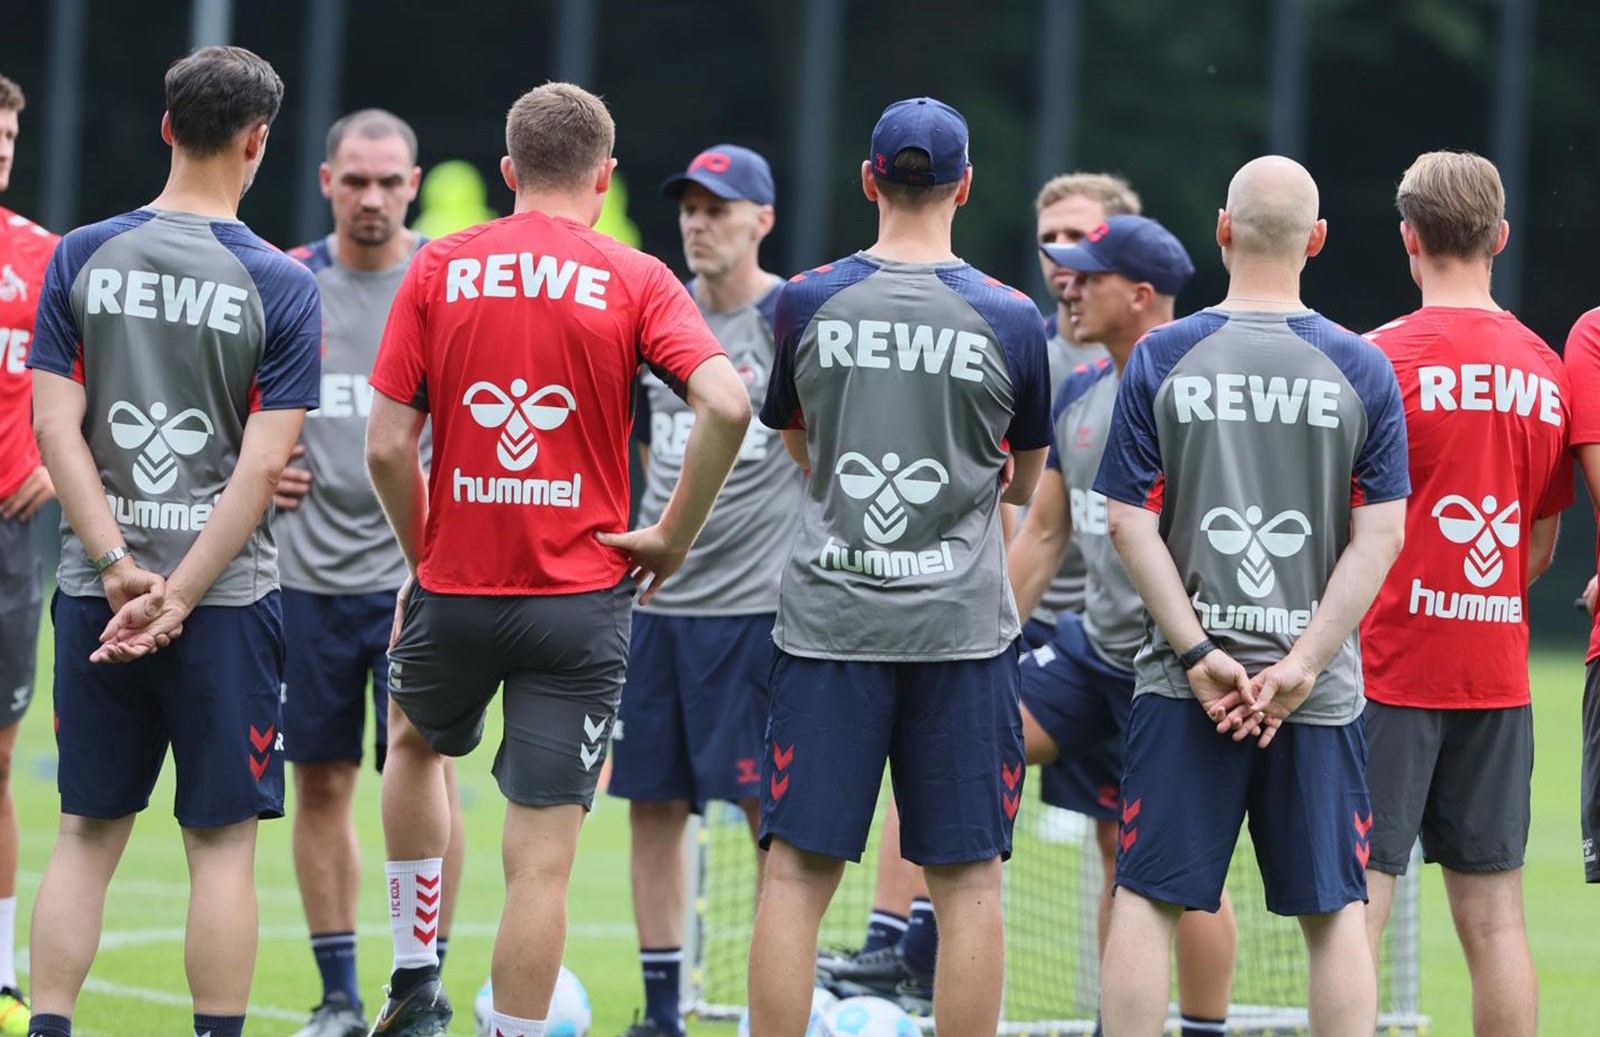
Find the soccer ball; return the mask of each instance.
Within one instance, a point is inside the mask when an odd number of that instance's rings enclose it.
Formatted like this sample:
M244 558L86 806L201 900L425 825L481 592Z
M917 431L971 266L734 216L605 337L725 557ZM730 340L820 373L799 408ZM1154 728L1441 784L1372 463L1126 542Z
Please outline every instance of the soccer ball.
M884 999L867 996L857 996L840 1001L824 1014L820 1029L820 1037L920 1037L920 1031L914 1021L897 1005Z
M563 966L559 971L546 1021L545 1037L587 1037L592 1023L591 1003L587 992L574 973ZM474 1003L476 1026L479 1037L491 1037L491 1019L493 1008L492 983L487 979L479 990Z
M811 1013L805 1037L824 1037L822 1022L823 1016L838 1000L831 992L819 986L813 990ZM747 1007L740 1016L737 1033L738 1037L750 1037L749 1018L749 1011Z

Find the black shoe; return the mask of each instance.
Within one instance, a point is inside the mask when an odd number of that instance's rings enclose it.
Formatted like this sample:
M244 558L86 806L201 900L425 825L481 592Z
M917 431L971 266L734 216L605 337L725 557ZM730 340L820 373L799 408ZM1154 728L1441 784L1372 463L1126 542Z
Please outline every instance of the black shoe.
M890 946L867 952L861 952L832 959L825 964L820 958L817 965L817 982L841 999L857 996L874 996L895 1000L898 984L908 976L898 946Z
M335 990L329 993L320 1004L313 1009L309 1022L291 1037L365 1037L370 1025L347 993Z
M453 1017L453 1009L436 972L432 976L421 980L400 995L385 988L386 1000L368 1037L446 1037Z
M933 1013L933 976L918 974L907 967L904 979L897 985L895 1002L909 1015L915 1018L931 1017Z
M655 1020L648 1018L640 1019L640 1013L636 1010L633 1023L618 1037L669 1037L668 1032L660 1028Z

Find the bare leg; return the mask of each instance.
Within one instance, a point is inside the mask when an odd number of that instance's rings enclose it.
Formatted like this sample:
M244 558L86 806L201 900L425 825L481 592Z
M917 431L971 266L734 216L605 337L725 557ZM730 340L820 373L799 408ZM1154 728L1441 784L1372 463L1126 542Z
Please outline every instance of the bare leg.
M656 802L638 801L630 802L631 868L634 913L640 948L674 948L682 946L687 890L683 842L690 806L686 800Z
M397 705L391 703L390 710L387 757L382 780L382 816L388 860L417 860L443 857L451 840L451 820L445 772L445 758L433 750Z
M1398 877L1369 868L1366 873L1368 888L1367 929L1369 944L1375 967L1379 959L1382 936L1391 911Z
M354 932L360 891L360 850L353 817L353 801L359 770L357 760L318 763L296 763L290 765L295 791L295 806L292 839L296 876L310 934Z
M767 854L759 848L760 818L760 798L751 798L740 801L738 805L745 815L753 842L756 846L756 865L757 869L756 888L758 896L764 874Z
M30 940L33 1013L70 1017L94 958L102 932L106 890L132 832L135 814L107 822L68 814L60 817L57 840L35 900Z
M1005 965L1004 924L1001 896L1001 860L997 857L983 862L923 868L939 921L940 945L935 975L934 1000L938 1007L938 1032L941 1037L993 1037L999 1022Z
M443 856L442 891L439 928L439 939L447 939L451 931L465 864L466 838L464 819L456 779L455 760L447 758L443 761L450 821L450 834L448 847Z
M1537 1030L1538 986L1526 934L1521 869L1491 873L1465 873L1444 869L1445 886L1472 980L1473 1033L1479 1037L1531 1037Z
M1184 912L1176 927L1176 951L1180 1012L1192 1018L1221 1019L1228 1015L1238 942L1235 918L1230 900L1225 891L1217 913L1197 911Z
M197 1014L236 1016L246 1012L257 953L259 921L254 878L257 820L253 818L227 827L183 830L191 887L184 953L185 967Z
M16 893L19 847L19 838L11 782L11 771L15 745L20 727L20 722L0 730L0 898L14 897Z
M1113 897L1115 886L1115 869L1118 844L1119 826L1116 821L1096 820L1095 825L1095 837L1102 864L1102 882L1098 904L1097 927L1098 947L1103 960L1108 940Z
M1109 934L1101 972L1101 1020L1106 1037L1159 1037L1166 1023L1170 985L1169 957L1175 930L1183 910L1178 907L1151 900L1120 887L1114 897Z
M1330 914L1301 916L1299 921L1307 943L1309 962L1309 1017L1311 1037L1372 1037L1377 1023L1377 987L1375 970L1368 942L1364 903L1357 902Z
M579 832L586 812L582 806L574 804L536 808L508 804L503 841L503 864L506 880L506 903L495 945L491 972L495 1011L525 1020L545 1019L563 955L567 924L567 893Z
M751 942L749 973L749 1005L752 1033L767 1037L802 1037L808 1027L819 924L844 871L844 861L801 851L779 838L772 839Z

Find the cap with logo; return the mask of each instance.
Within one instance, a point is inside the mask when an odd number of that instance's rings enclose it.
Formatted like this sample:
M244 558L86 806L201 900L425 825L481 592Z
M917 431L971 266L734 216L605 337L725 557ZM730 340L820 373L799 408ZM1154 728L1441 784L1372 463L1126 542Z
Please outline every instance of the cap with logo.
M955 109L933 98L922 97L897 102L888 106L881 115L872 133L869 157L874 176L888 182L927 186L958 182L969 166L967 121ZM899 152L909 148L924 151L930 158L930 169L925 172L911 172L894 169L894 161Z
M1114 272L1136 282L1150 283L1161 295L1176 295L1194 274L1194 265L1181 243L1160 223L1147 217L1132 215L1116 215L1101 224L1075 245L1040 245L1041 250L1051 261L1064 268L1084 273Z
M689 184L697 184L724 200L747 200L762 205L775 205L775 190L773 176L768 162L756 151L733 144L717 144L703 151L692 160L685 172L671 176L662 183L660 190L665 197L677 200Z

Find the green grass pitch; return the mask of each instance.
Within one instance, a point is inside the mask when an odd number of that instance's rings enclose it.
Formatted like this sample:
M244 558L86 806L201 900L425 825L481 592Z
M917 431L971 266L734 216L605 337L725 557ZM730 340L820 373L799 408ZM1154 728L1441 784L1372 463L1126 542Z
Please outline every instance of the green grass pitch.
M1533 822L1526 878L1529 924L1541 986L1541 1031L1551 1034L1582 1034L1600 1013L1600 944L1600 889L1583 886L1576 844L1582 654L1575 650L1537 656L1534 677L1538 754L1534 785ZM186 893L184 862L171 808L170 772L140 821L109 898L104 939L74 1024L81 1037L185 1033L190 1018L180 952ZM619 802L602 797L584 832L571 894L571 932L565 957L592 994L596 1037L612 1037L628 1023L641 1000L628 892L626 813ZM254 1037L280 1037L297 1029L320 994L292 871L287 820L262 825L258 869L262 936L247 1033ZM460 776L469 834L468 869L445 976L458 1010L457 1033L472 1033L472 999L486 974L501 894L498 841L504 805L488 772L496 733L492 728L484 748L461 765ZM55 758L48 701L51 652L47 630L41 645L40 701L25 720L13 773L22 834L20 937L25 941L32 897L53 842L57 805L54 783ZM1440 1037L1470 1034L1470 1006L1466 972L1450 923L1437 868L1424 875L1422 1003ZM389 964L377 783L370 771L363 776L357 810L367 869L361 912L360 972L370 1009L375 1004ZM732 1025L690 1024L698 1035L732 1035Z

